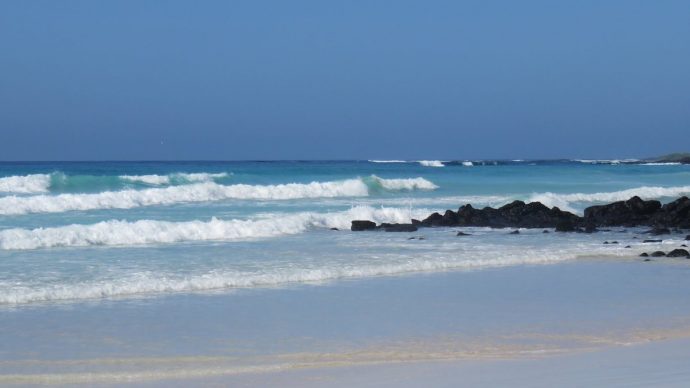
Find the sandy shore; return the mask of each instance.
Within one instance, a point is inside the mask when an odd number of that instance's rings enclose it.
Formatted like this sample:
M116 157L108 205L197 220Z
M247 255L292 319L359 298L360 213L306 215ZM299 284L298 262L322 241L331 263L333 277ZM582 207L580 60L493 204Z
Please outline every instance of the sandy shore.
M681 260L649 263L617 259L613 260L584 260L562 264L510 267L490 270L425 274L215 294L185 294L137 300L116 300L48 306L29 306L0 311L3 324L0 331L0 385L63 385L208 386L516 386L679 386L690 379L690 299L690 264Z

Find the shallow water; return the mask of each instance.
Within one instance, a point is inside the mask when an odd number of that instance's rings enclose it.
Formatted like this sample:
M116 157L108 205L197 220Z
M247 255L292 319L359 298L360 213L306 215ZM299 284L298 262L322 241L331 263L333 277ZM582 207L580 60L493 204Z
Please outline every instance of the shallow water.
M455 238L455 229L426 229L413 234L377 233L350 233L349 226L352 219L369 219L378 222L404 222L465 204L498 206L516 199L537 200L576 212L593 204L625 199L633 195L664 200L690 193L690 165L652 165L615 161L457 161L389 163L363 161L341 162L294 162L234 162L0 163L0 308L35 303L49 304L115 298L157 297L172 293L224 291L240 288L272 287L295 283L485 268L568 261L592 257L634 257L647 248L632 237L642 230L616 230L594 236L542 234L540 230L524 231L518 236L508 235L505 230L467 228L470 238ZM666 239L662 246L675 247L684 236L679 234ZM620 241L619 245L601 245L606 240Z

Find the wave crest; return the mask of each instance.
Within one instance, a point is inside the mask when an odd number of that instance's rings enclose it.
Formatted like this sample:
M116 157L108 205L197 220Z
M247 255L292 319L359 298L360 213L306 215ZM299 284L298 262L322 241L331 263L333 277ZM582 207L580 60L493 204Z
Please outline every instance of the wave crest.
M302 233L311 228L349 228L352 219L366 219L378 222L391 222L396 223L409 222L411 218L424 216L429 213L429 209L377 208L366 206L359 206L343 212L327 213L318 213L306 212L287 215L283 214L266 216L260 219L242 220L224 220L213 218L209 221L198 220L179 222L148 220L129 222L121 220L111 220L89 225L71 225L48 228L27 229L15 228L0 231L0 250L27 250L60 247L99 246L123 246L213 240L223 241L246 240Z
M48 192L51 182L51 174L30 174L32 175L18 176L0 177L0 192L9 193L27 194L42 193Z
M443 167L445 166L442 161L436 160L421 160L417 162L422 166L429 167Z

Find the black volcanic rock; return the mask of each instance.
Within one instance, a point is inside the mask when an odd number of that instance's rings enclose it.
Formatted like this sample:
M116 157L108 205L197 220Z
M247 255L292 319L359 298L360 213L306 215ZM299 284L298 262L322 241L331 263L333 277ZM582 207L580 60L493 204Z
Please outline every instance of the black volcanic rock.
M585 222L599 226L629 226L646 225L650 224L651 218L661 207L661 203L655 200L645 201L636 196L626 201L620 201L605 205L592 206L585 209L584 214Z
M690 228L690 199L686 195L674 201L666 204L651 218L651 224L666 227L673 227Z
M642 241L644 242L642 243L659 243L663 241L664 240L658 239L647 239Z
M652 255L650 256L655 257L660 257L667 256L665 255L667 254L662 251L656 251L650 254Z
M576 229L575 224L571 221L573 220L566 220L568 219L560 221L555 225L555 230L558 232L574 232Z
M418 229L415 225L409 224L389 224L383 223L385 224L381 224L380 228L384 230L386 232L413 232L418 230Z
M687 250L683 249L675 249L671 251L665 256L670 257L686 257L690 256L690 254Z
M470 203L460 207L458 211L446 210L443 214L434 213L423 220L412 219L410 224L399 224L404 226L389 227L383 224L377 228L394 231L412 231L414 227L464 227L471 226L501 228L553 228L558 232L581 232L590 233L606 230L599 227L616 226L632 227L637 226L646 226L654 228L648 232L652 235L669 234L672 227L677 231L681 228L690 230L690 199L683 197L662 206L660 202L655 200L645 201L636 196L626 201L620 201L604 205L591 206L585 209L584 218L556 207L550 208L539 202L526 203L522 201L515 201L498 208L486 207L476 210ZM362 220L354 220L350 230L356 231L377 229L374 222ZM660 242L660 240L645 240L645 242ZM690 234L685 238L690 241Z
M579 217L571 213L562 211L555 207L551 209L538 202L534 202L527 204L521 201L515 201L496 209L489 207L481 209L475 209L469 204L463 206L456 212L449 210L442 215L438 213L434 213L420 222L424 226L480 226L500 228L507 227L542 228L555 227L559 222L568 221L574 224L579 223Z
M351 223L351 231L360 231L371 230L376 229L376 223L366 220L353 220Z
M515 235L520 234L520 231L519 230L515 230L511 232L508 234Z
M648 257L649 255L648 253L644 252L639 255L641 257Z
M470 236L472 235L467 233L460 231L458 232L457 232L456 236Z
M667 234L669 234L671 233L670 229L663 227L657 227L642 233L649 234L655 236Z

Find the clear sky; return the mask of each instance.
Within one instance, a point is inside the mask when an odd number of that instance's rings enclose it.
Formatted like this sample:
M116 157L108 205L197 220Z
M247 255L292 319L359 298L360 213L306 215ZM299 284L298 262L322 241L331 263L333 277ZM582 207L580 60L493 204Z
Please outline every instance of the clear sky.
M690 149L690 1L647 0L597 1L227 1L5 1L0 2L0 160L195 159L418 159L606 157L642 157Z

